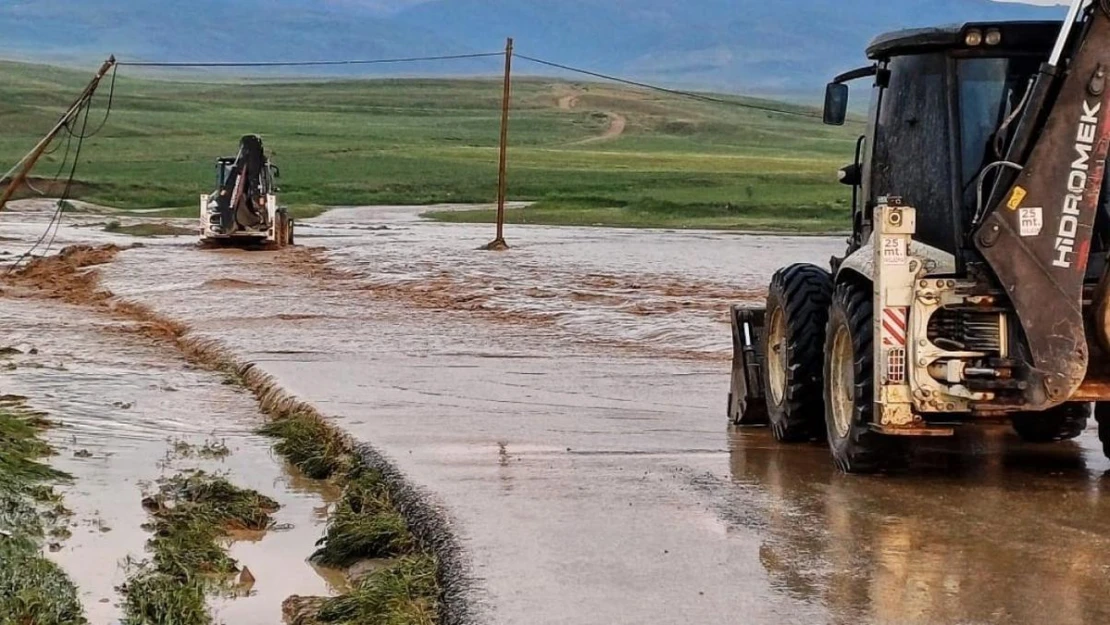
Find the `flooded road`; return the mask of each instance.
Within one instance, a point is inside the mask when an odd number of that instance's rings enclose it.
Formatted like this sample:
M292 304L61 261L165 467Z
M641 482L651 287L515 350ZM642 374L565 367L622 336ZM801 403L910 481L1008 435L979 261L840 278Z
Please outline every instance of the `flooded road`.
M820 445L780 446L764 431L729 431L724 415L730 337L724 314L731 302L757 297L775 267L794 261L824 262L843 247L837 239L752 237L731 234L511 227L508 253L477 252L491 235L490 228L422 223L409 208L340 209L298 227L298 242L319 252L202 252L182 240L156 240L122 253L102 274L110 290L189 325L198 337L215 339L276 378L285 389L314 405L352 435L383 452L450 517L471 568L474 602L481 623L705 623L799 624L1097 623L1110 621L1110 497L1101 492L1109 466L1091 431L1072 443L1044 446L1021 445L1006 429L977 431L918 450L909 475L885 478L849 477L838 474ZM81 233L64 229L59 238L80 239Z

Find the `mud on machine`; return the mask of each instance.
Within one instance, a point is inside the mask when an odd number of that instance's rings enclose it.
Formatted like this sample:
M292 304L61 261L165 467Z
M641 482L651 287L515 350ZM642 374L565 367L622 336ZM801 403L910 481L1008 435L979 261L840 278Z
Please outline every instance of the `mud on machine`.
M728 413L735 425L768 425L783 443L826 438L836 465L850 473L875 472L900 465L917 437L953 435L957 427L1007 419L1025 441L1050 442L1078 437L1094 413L1104 447L1110 444L1110 397L1110 190L1103 185L1110 134L1110 0L1075 0L1064 22L977 23L880 35L866 51L872 64L836 77L826 90L825 123L843 125L847 114L848 81L871 79L871 105L865 132L858 140L853 163L840 170L840 181L853 188L852 230L844 256L833 258L828 268L803 263L782 268L772 278L765 308L732 307L734 356Z

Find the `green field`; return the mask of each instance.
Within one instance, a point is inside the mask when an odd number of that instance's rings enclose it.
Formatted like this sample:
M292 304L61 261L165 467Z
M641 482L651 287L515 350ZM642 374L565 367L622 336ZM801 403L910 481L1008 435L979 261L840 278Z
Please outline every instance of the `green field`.
M214 187L213 158L236 153L239 135L260 133L281 173L282 201L293 206L491 202L495 199L500 88L498 80L397 79L267 83L246 81L209 83L142 79L121 68L112 113L102 132L84 143L78 173L77 198L119 208L181 207L189 215L197 195ZM829 128L817 120L598 84L523 78L515 82L511 133L509 197L538 203L509 215L516 222L645 226L826 230L846 227L848 190L835 183L835 170L850 159L859 127ZM0 169L6 170L43 135L92 73L0 62ZM37 177L54 178L65 150L64 143L33 172ZM99 125L108 95L107 80L96 98L89 129ZM478 211L434 215L451 220L488 220L492 213ZM625 121L620 136L605 137L617 116Z

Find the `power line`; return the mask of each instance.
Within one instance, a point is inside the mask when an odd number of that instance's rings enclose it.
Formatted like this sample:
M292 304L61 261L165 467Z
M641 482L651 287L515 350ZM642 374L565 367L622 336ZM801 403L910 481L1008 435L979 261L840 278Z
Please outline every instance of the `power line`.
M128 61L118 62L120 66L140 67L187 68L242 68L275 67L304 67L349 66L455 60L497 57L504 56L504 52L483 53L414 57L391 58L360 60L308 61L274 61L252 62L195 62L191 61L179 62L132 62Z
M77 138L77 144L66 182L61 195L56 202L55 209L43 233L30 248L16 259L6 270L5 275L11 274L45 242L46 245L40 255L45 256L53 245L60 228L64 211L70 197L84 140L95 133L86 134L91 106L91 93L89 98L75 111L71 120L76 125L77 118L82 118L80 131L70 130L67 125L68 137L66 143L65 155L58 171L55 175L53 181L57 183L68 162L73 139Z
M114 99L114 94L116 86L116 79L119 65L117 63L113 68L112 77L108 99L104 116L97 128L90 133L86 134L82 134L79 138L83 140L93 137L100 133L106 125L112 111ZM66 131L72 136L72 131L67 124ZM91 96L87 106L91 108Z
M728 99L718 98L702 94L659 86L575 67L524 55L519 54L515 56L524 60L543 65L624 84L707 102L722 104L780 114L819 119L821 115L815 113L777 108L767 105L762 105Z
M78 137L73 163L60 199L58 200L55 213L56 219L54 230L42 253L43 257L48 254L54 242L60 228L65 209L71 194L71 188L74 181L84 140L90 134L86 134L91 106L91 98L86 104L81 131Z
M69 161L69 157L74 135L74 133L68 133L65 142L65 151L61 160L59 168L51 180L51 182L57 182ZM34 186L30 177L24 179L24 184L41 197L46 195ZM57 139L57 145L49 152L44 153L44 156L57 152L63 142Z
M352 66L474 59L500 57L504 56L504 51L466 54L370 59L303 61L212 62L192 61L157 62L153 61L119 61L118 66L157 68L275 68ZM696 100L785 115L816 119L820 119L821 115L810 112L786 109L736 100L720 98L683 90L668 88L525 55L517 54L518 58L538 64L593 77Z

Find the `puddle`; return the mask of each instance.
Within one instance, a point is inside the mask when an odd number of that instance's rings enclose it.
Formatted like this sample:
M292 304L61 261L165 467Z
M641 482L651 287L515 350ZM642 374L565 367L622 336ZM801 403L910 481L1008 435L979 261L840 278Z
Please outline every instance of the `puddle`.
M57 425L47 433L58 453L50 463L75 476L74 482L59 489L75 514L71 521L72 536L48 555L64 567L77 584L91 624L117 624L122 616L121 599L114 588L126 580L123 564L128 557L143 560L148 532L141 528L148 518L140 503L158 479L192 467L227 475L236 485L255 489L283 505L273 518L280 529L231 545L231 555L251 570L257 580L247 598L212 601L213 613L224 623L271 625L281 621L281 602L290 595L331 595L335 585L306 562L323 530L328 504L339 494L290 471L271 455L268 441L252 433L262 420L252 396L222 383L221 376L192 367L162 346L119 332L126 325L62 304L6 299L0 333L10 345L24 345L23 354L10 354L3 360L8 366L1 391L27 396L33 408L46 411ZM229 453L220 459L182 451L186 443L198 450L214 440L226 446Z

